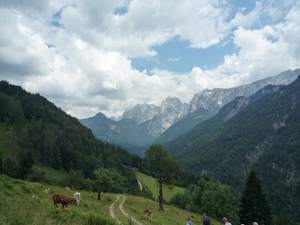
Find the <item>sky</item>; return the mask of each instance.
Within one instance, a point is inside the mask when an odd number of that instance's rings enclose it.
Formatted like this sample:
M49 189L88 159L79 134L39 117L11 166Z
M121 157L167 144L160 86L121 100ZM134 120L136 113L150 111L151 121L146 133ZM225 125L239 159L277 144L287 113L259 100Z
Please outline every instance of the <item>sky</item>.
M79 119L91 117L100 112L109 117L119 117L126 110L145 103L160 106L162 101L169 97L176 97L188 104L195 94L205 89L228 88L250 83L264 78L274 76L286 70L300 68L300 0L263 0L259 1L249 0L171 0L167 1L159 0L85 0L0 0L0 80L5 80L14 85L19 85L28 92L40 94L69 114Z

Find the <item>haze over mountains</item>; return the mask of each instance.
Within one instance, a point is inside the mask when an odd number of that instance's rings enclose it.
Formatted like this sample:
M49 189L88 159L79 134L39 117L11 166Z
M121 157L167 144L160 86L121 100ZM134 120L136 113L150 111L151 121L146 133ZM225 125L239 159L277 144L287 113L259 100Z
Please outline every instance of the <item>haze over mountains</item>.
M213 116L225 105L239 96L249 97L262 88L270 84L275 85L286 85L295 80L300 72L300 68L293 71L289 70L281 73L275 76L253 82L253 83L227 89L218 88L211 90L206 89L198 93L195 93L194 97L190 100L189 104L181 102L179 98L170 96L163 101L160 106L145 104L139 104L132 108L125 111L118 121L113 120L108 118L100 112L93 117L80 120L81 123L91 129L96 137L106 141L117 143L134 151L144 149L148 145L154 142L162 143L173 139L185 133L201 122L207 120Z

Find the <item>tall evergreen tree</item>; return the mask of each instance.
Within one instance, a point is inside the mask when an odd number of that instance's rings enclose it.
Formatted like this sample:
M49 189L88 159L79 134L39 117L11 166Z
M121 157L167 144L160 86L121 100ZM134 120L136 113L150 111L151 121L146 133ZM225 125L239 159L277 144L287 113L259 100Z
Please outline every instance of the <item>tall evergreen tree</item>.
M240 221L242 224L249 225L255 221L261 224L269 225L273 224L272 219L272 213L267 201L266 196L262 188L261 183L255 171L251 170L249 174L246 182L246 186L243 191L240 203Z
M54 146L53 151L52 167L55 169L57 169L57 170L61 168L62 165L60 152L58 147L56 146Z
M33 156L30 150L28 152L27 150L26 159L26 163L27 161L26 165L26 169L28 173L27 175L32 172L32 167L34 164Z
M4 160L3 169L3 173L13 178L17 178L18 171L17 166L17 165L16 161L12 158L7 158Z
M1 154L0 156L0 174L4 173L3 172L3 162Z
M25 152L20 152L19 155L18 168L18 172L17 177L20 179L26 179L27 175L31 173L31 169L34 163L32 153L29 151Z

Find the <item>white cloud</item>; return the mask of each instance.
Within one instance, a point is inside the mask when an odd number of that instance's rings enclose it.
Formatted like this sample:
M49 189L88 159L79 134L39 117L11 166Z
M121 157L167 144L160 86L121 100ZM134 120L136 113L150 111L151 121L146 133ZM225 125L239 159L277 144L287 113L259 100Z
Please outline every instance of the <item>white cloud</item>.
M180 58L170 58L166 60L169 62L173 62L180 61L181 60L181 56Z
M272 1L260 1L252 11L246 14L239 10L235 11L227 1L210 0L200 1L196 0L182 1L139 1L107 0L86 2L77 0L21 1L2 0L0 4L0 78L23 87L28 91L41 94L72 115L82 119L102 112L108 116L120 116L124 110L144 101L158 105L168 96L175 96L186 102L204 88L231 87L277 74L284 70L300 67L300 51L299 4L296 0L280 1L277 5ZM222 63L212 70L196 67L187 73L180 73L154 68L149 72L141 72L133 68L130 59L136 57L150 57L158 54L152 50L152 46L158 46L176 37L190 42L191 48L204 49L232 39L236 49L234 53L225 55ZM113 13L116 8L124 6L128 4L128 12L117 16ZM179 62L183 61L176 56L167 61ZM62 26L52 26L53 20ZM277 17L272 16L276 12Z
M262 13L263 9L262 2L256 2L255 8L249 13L248 14L244 14L244 9L243 9L236 14L234 18L230 21L232 27L242 26L246 28L248 28L252 26L260 17L259 15Z

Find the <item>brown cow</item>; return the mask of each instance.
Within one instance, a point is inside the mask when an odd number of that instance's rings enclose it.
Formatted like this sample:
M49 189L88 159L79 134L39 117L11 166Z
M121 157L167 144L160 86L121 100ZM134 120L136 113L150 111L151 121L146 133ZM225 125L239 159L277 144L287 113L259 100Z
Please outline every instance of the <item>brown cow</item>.
M144 219L147 220L152 220L151 216L152 214L152 213L149 208L145 208L143 212L144 214Z
M65 205L67 209L67 205L70 203L72 204L74 201L74 199L63 195L58 193L56 193L52 195L54 206L58 207L57 206L57 204L59 203L63 204L62 205L63 210Z

